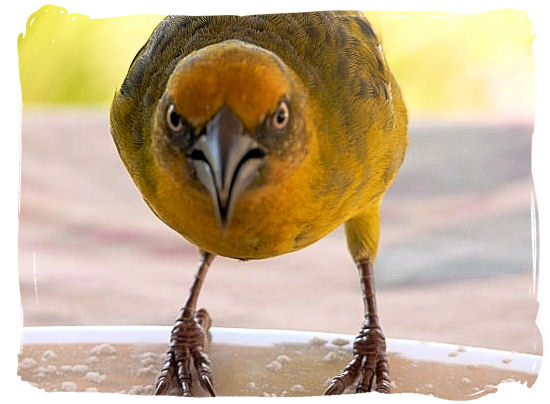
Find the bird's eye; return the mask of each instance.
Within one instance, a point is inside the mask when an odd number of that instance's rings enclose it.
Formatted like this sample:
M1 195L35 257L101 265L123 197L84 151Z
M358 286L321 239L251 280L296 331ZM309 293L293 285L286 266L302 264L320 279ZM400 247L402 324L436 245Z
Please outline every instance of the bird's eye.
M279 105L279 106L275 114L273 115L272 120L272 124L275 129L280 130L284 129L287 125L289 120L289 111L287 103L283 100Z
M167 110L166 120L168 126L172 131L177 132L182 130L184 125L183 124L181 117L177 112L173 104L170 104Z

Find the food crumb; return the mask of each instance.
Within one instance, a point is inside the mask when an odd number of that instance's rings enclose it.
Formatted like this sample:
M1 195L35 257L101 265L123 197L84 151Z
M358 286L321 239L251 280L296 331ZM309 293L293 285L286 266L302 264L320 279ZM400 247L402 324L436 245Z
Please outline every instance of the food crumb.
M507 364L511 363L513 361L509 358L503 358L502 361L502 363Z
M87 372L84 378L89 381L99 383L105 381L106 377L106 375L101 375L100 373L96 372Z
M42 359L47 361L56 359L57 358L57 354L52 350L45 350L42 355Z
M59 371L63 373L70 372L72 371L73 366L69 365L62 365L59 367Z
M291 362L291 358L289 356L285 355L280 355L275 359L282 364L288 363Z
M158 355L153 352L148 351L139 355L139 357L141 360L146 359L154 359L156 360Z
M144 358L140 360L140 363L145 366L154 365L158 363L158 360L155 358Z
M494 385L489 384L484 387L484 389L486 392L493 393L497 391L498 390L496 386Z
M149 366L138 369L137 373L139 377L140 376L147 374L157 374L157 370L154 365L149 365Z
M90 352L94 355L111 355L115 353L116 353L116 349L110 344L106 343L103 343L92 348Z
M328 341L324 339L317 337L313 337L309 342L310 345L316 346L320 346L325 345Z
M37 372L47 374L52 374L56 372L57 368L55 365L49 365L45 367L39 367L34 371Z
M246 388L249 389L255 389L256 387L256 383L252 381L251 381L247 383Z
M342 338L337 338L333 340L330 342L334 345L339 346L344 346L348 344L349 344L349 340Z
M471 379L470 379L467 377L463 377L461 380L462 383L465 384L469 384L471 383Z
M65 381L61 383L60 391L70 392L74 392L77 390L77 386L76 383L68 381Z
M89 369L90 368L86 365L82 364L79 364L72 366L71 370L75 373L82 374L86 373Z
M303 385L299 384L295 384L290 388L291 392L296 393L301 393L305 391L305 389Z
M97 363L99 361L97 357L95 356L89 356L85 361L85 363L89 365Z
M282 369L282 365L279 361L275 360L264 366L268 369L272 371L277 372L281 370Z
M84 390L86 392L98 392L98 389L95 387L89 387Z
M145 366L146 366L159 363L159 360L156 354L152 352L145 352L139 356L140 360L140 363Z
M321 360L324 362L334 362L337 358L336 354L332 351L329 351Z
M20 361L20 367L23 369L29 369L35 366L36 366L37 362L32 358L24 358L24 359Z

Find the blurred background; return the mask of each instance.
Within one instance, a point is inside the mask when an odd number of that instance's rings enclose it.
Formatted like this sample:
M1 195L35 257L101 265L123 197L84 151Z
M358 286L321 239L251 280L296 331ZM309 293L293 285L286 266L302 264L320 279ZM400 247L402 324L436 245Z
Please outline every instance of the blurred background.
M474 15L427 12L365 12L382 41L388 63L401 86L410 114L410 145L405 163L383 203L380 249L375 267L378 303L383 329L387 337L436 341L542 354L541 336L536 324L536 206L531 176L531 141L534 113L533 33L528 15L518 10L498 10ZM23 101L19 249L20 284L25 325L172 324L187 295L199 258L195 248L158 220L144 204L119 159L108 129L108 107L134 56L163 16L147 15L94 19L60 7L46 6L32 14L18 40L20 75ZM267 260L244 263L224 258L215 259L198 302L212 314L215 326L312 330L355 334L361 326L362 308L358 278L340 228L324 239L302 251Z

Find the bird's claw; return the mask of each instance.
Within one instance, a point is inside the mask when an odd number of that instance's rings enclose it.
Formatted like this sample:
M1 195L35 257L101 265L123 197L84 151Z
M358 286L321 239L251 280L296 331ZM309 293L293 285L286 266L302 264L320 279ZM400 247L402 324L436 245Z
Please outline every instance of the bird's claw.
M155 393L155 395L165 395L168 390L168 382L165 380L159 380L157 383Z
M345 389L345 385L342 381L342 377L336 376L331 381L324 393L324 395L337 395L341 394L344 390Z
M343 393L346 389L357 381L355 392L360 393L373 391L374 382L376 381L376 391L382 393L391 393L391 387L389 373L389 367L386 355L386 348L385 339L379 326L372 326L365 324L354 343L354 355L352 359L340 374L331 379L327 388L324 393L326 395L335 395Z
M166 356L166 360L158 377L154 395L164 395L169 391L171 383L176 382L182 396L192 397L191 387L193 378L191 368L193 363L194 371L202 388L212 396L215 396L209 359L204 351L207 340L207 332L211 323L210 317L205 309L200 309L194 315L183 310L171 332L170 346Z

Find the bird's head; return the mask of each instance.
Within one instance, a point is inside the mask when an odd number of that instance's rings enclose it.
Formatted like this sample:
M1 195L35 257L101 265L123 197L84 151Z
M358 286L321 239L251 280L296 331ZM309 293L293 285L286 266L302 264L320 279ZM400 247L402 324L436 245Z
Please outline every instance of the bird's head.
M247 193L285 179L293 173L307 155L311 140L306 127L305 94L301 82L295 75L273 52L235 39L206 47L190 54L178 62L169 79L163 97L157 105L153 134L153 150L164 171L176 181L181 181L211 199L218 222L222 230L226 230L238 201L246 198Z

